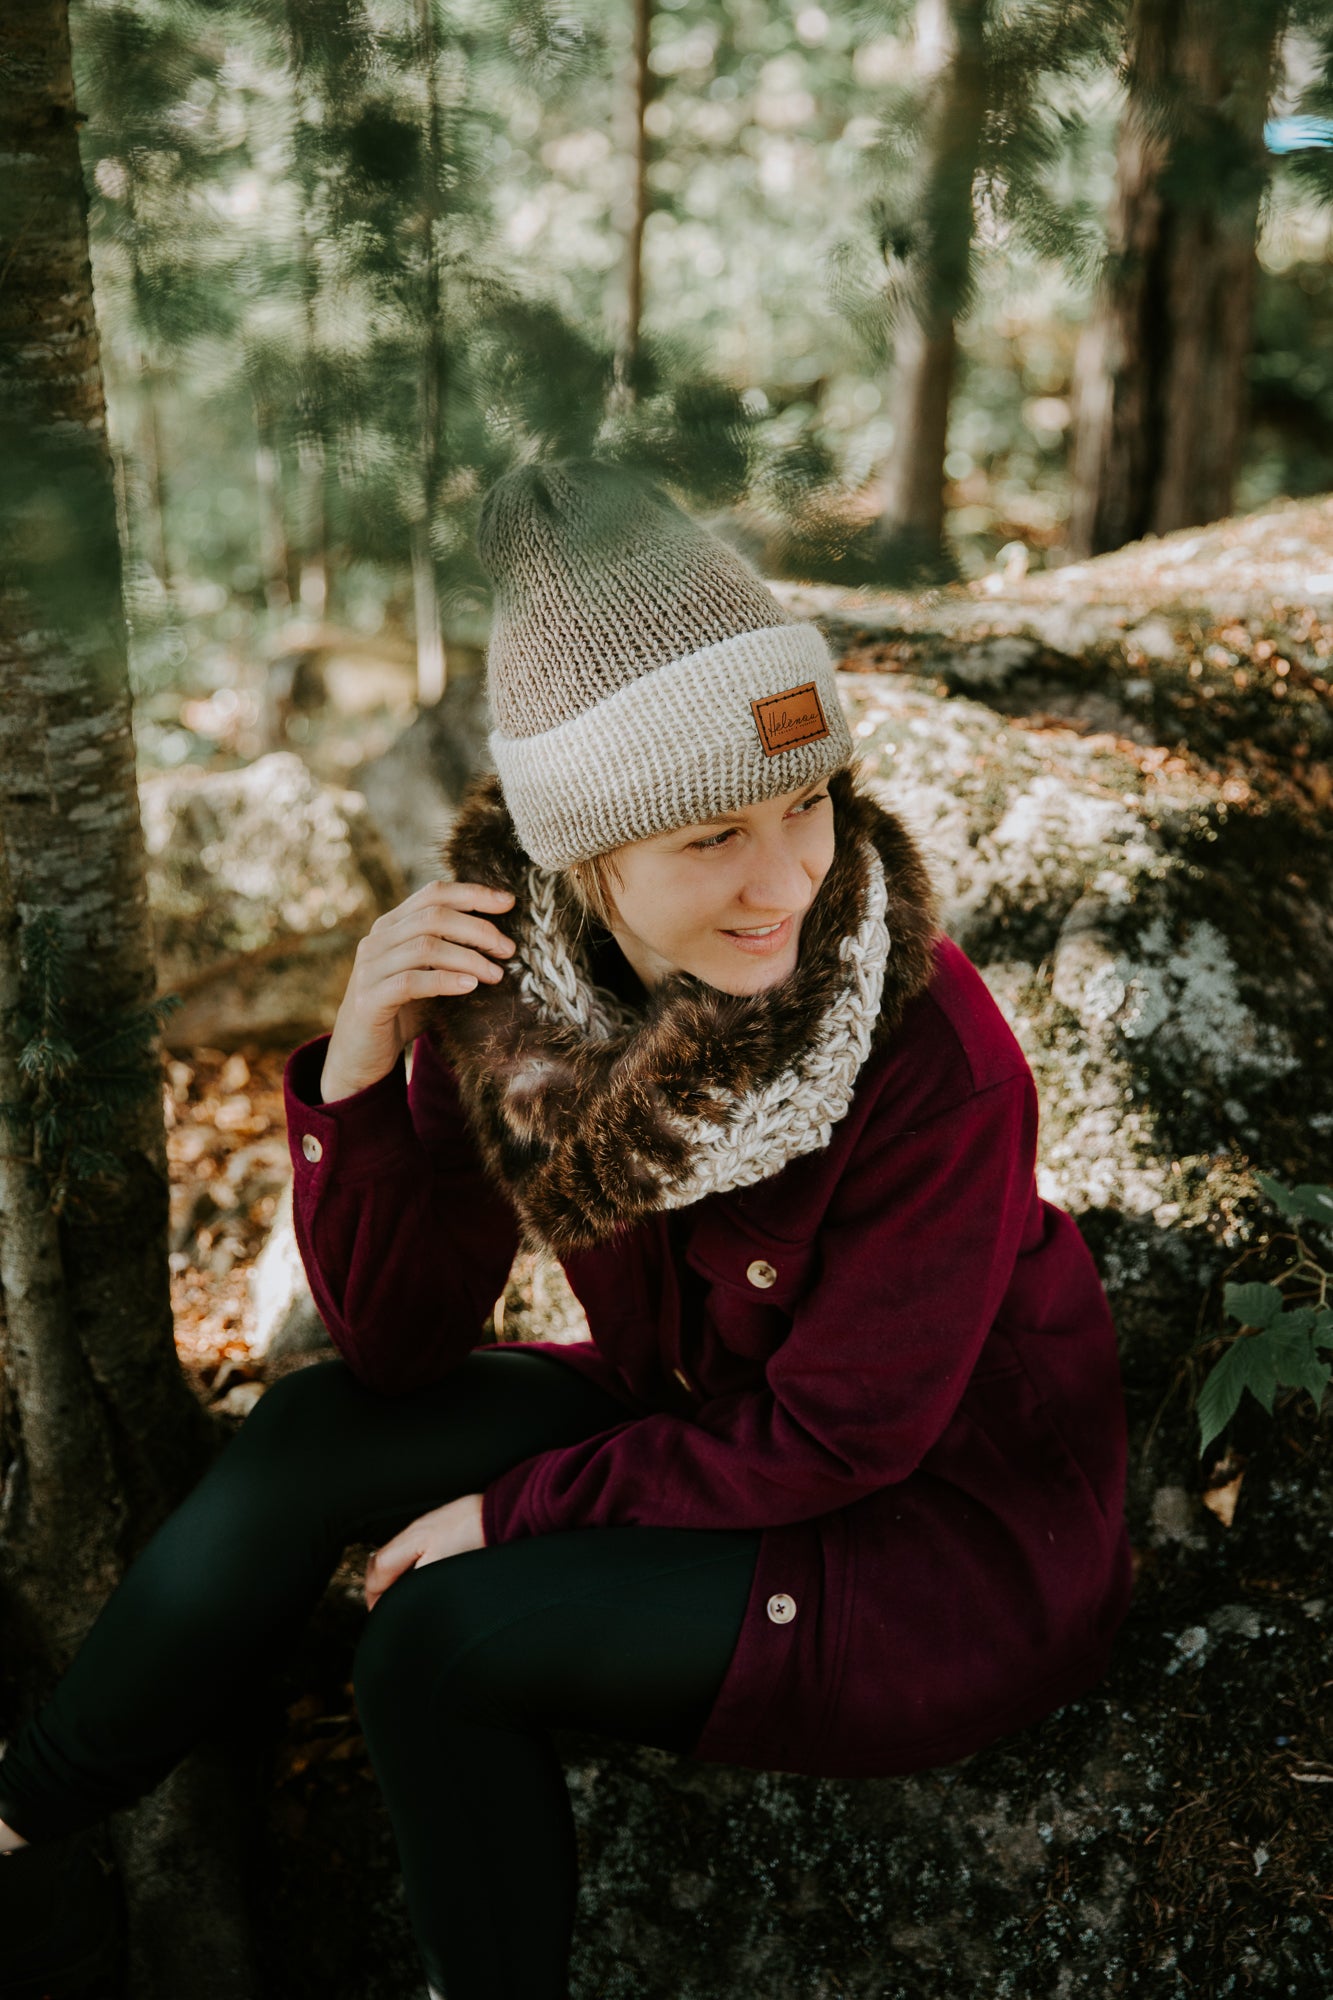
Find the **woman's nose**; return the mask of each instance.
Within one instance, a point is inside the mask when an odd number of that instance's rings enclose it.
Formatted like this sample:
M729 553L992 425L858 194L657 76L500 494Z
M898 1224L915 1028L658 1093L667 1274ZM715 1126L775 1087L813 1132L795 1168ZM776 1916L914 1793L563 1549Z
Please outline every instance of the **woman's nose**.
M738 895L743 906L762 912L788 914L804 909L810 900L811 886L809 874L799 859L788 847L776 845L772 849L753 853Z

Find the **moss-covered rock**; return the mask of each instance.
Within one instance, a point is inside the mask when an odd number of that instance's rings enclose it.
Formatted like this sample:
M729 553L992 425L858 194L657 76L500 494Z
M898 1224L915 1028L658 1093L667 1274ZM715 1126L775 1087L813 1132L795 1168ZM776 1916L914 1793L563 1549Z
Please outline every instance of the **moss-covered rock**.
M992 592L981 585L909 600L784 588L795 609L820 618L844 654L846 705L871 777L917 833L940 883L946 926L981 970L1032 1063L1041 1098L1040 1187L1076 1216L1105 1276L1120 1336L1131 1430L1128 1514L1137 1567L1135 1600L1103 1685L1041 1723L957 1765L899 1780L826 1781L708 1766L586 1735L562 1738L584 1863L572 1991L577 2000L957 2000L1072 2000L1102 1994L1157 2000L1249 1995L1322 2000L1333 1994L1327 1831L1332 1765L1329 1425L1304 1395L1280 1396L1271 1417L1247 1401L1223 1440L1201 1458L1190 1399L1219 1335L1222 1279L1268 1276L1284 1254L1253 1172L1327 1181L1333 1131L1333 846L1322 788L1333 734L1326 669L1333 647L1333 501L1180 536ZM351 1766L321 1804L310 1791L305 1850L282 1849L287 1891L314 1896L321 1810L339 1848L362 1826L367 1874L321 1922L316 1980L285 1955L280 1990L368 2000L420 2000L401 1970L405 1925L383 1813L369 1774ZM511 1280L502 1326L518 1338L581 1330L553 1270L528 1263ZM513 1827L513 1867L526 1866L523 1827Z
M1077 1218L1100 1263L1120 1332L1132 1433L1129 1515L1138 1566L1135 1604L1104 1686L1040 1725L957 1766L903 1780L838 1783L713 1768L582 1738L567 1744L586 1867L575 1995L714 2000L737 1993L945 2000L962 1991L1040 2000L1098 1993L1170 1996L1264 1993L1313 2000L1333 1992L1333 1938L1327 1918L1328 1677L1330 1500L1319 1457L1328 1431L1305 1397L1240 1412L1229 1436L1201 1460L1188 1392L1203 1372L1191 1349L1220 1324L1222 1276L1262 1274L1269 1232L1252 1170L1327 1179L1333 1119L1333 841L1280 730L1267 726L1267 754L1249 762L1241 739L1219 760L1218 696L1201 689L1180 600L1145 578L1171 576L1196 605L1220 584L1203 541L1183 564L1129 552L1104 588L1066 571L1027 586L1047 615L1041 632L975 590L912 605L912 641L874 672L867 603L805 605L850 643L844 692L859 750L881 794L916 831L938 877L946 926L981 970L1031 1061L1042 1101L1040 1188ZM1215 532L1217 563L1234 569L1219 620L1274 612L1261 575L1267 523L1243 566L1244 522ZM1297 604L1264 660L1292 660L1327 631ZM1325 588L1333 598L1333 508L1323 509ZM1234 1519L1203 1498L1241 1480ZM1317 685L1307 705L1325 726L1327 694ZM1020 677L1046 678L1035 704ZM1268 692L1287 729L1294 707ZM1053 619L1070 650L1055 660ZM1062 673L1067 711L1050 698Z
M868 773L921 839L942 890L945 925L979 966L1032 1062L1042 1101L1041 1191L1076 1215L1101 1264L1120 1332L1133 1436L1129 1512L1138 1561L1137 1598L1104 1686L1038 1726L956 1766L899 1781L830 1782L696 1766L660 1753L571 1738L566 1749L587 1858L575 1995L714 2000L737 1993L945 2000L962 1991L1040 2000L1098 1993L1171 1996L1265 1993L1305 2000L1333 1992L1333 1941L1326 1914L1326 1782L1333 1774L1327 1700L1329 1499L1318 1453L1327 1428L1296 1398L1270 1419L1247 1407L1228 1441L1201 1461L1188 1397L1190 1348L1213 1330L1223 1270L1264 1247L1253 1167L1312 1179L1327 1169L1333 1102L1327 1007L1333 981L1329 845L1280 801L1224 796L1226 781L1194 759L1116 735L1025 724L915 674L847 676L844 696ZM1230 1526L1201 1497L1241 1476L1241 1497Z
M295 753L277 752L236 771L183 770L142 780L139 793L149 860L149 898L160 993L178 992L185 1003L169 1017L163 1036L169 1047L186 1051L199 1045L229 1050L243 1043L295 1044L330 1026L346 985L357 942L378 915L407 893L400 873L360 794L320 785Z

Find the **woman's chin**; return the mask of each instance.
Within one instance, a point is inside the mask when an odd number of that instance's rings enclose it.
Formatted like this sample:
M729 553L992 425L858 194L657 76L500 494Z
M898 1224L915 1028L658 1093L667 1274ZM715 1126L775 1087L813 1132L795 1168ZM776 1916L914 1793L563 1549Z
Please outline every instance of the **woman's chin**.
M797 941L793 941L791 947L772 960L749 958L738 964L731 965L711 959L708 968L693 968L696 976L717 990L734 997L746 997L768 990L780 984L794 972L798 957Z

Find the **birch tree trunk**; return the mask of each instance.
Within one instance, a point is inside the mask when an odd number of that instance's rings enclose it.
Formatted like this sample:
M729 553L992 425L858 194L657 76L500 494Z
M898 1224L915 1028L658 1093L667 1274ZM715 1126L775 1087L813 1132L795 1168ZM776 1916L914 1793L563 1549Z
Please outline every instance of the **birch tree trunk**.
M155 983L136 780L115 502L92 293L65 0L0 0L0 129L5 136L0 254L0 687L0 1102L25 1103L16 1065L20 987L32 985L35 925L56 927L66 946L64 1032L95 1088L96 1043L152 1000ZM115 1127L100 1138L124 1179L94 1178L54 1175L53 1141L20 1113L0 1129L0 1289L3 1294L0 1605L6 1629L7 1698L37 1692L66 1661L117 1574L207 1462L211 1427L175 1363L167 1258L168 1188L159 1066L150 1048L139 1068L122 1063ZM221 1865L213 1826L226 1805L206 1766L186 1766L149 1812L118 1815L114 1835L131 1911L136 2000L250 1992L229 1867ZM153 1952L143 1914L173 1885L163 1866L203 1877L191 1963Z
M1285 11L1283 0L1254 0L1224 13L1200 0L1134 0L1129 26L1130 64L1127 101L1120 130L1105 276L1078 354L1069 541L1072 552L1087 556L1229 514L1246 421L1246 360L1250 349L1256 275L1256 226L1266 173L1263 130Z

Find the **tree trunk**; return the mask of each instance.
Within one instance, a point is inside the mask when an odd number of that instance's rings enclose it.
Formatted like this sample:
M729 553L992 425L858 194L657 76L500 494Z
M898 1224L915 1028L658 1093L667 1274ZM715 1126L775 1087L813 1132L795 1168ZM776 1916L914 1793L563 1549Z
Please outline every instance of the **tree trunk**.
M914 229L906 307L895 343L895 365L891 401L896 431L884 475L885 497L879 524L879 540L896 558L931 570L942 560L944 537L944 461L956 356L955 322L967 303L974 222L973 191L986 98L984 35L986 0L922 0L918 8L918 65L929 93L925 127L923 184Z
M286 527L281 462L271 411L257 403L255 407L256 436L255 475L259 501L261 573L267 608L272 615L284 617L290 613L292 601L289 584L290 552Z
M157 372L146 346L140 343L135 394L139 423L139 456L143 477L142 517L151 521L151 561L164 592L170 594L172 580L167 540L168 499L157 387ZM132 150L126 164L126 211L130 232L131 287L136 316L142 326L145 322L149 283L140 255L141 223L135 180L137 163ZM135 533L134 510L129 511L131 534L126 545L142 547L147 538Z
M65 0L0 0L0 120L6 135L6 241L0 248L0 401L6 433L0 444L0 683L0 1100L25 1107L34 1084L16 1074L20 1009L32 1016L42 940L63 940L64 962L45 960L57 1007L37 1027L65 1039L79 1059L49 1072L47 1092L66 1129L35 1128L23 1109L0 1130L0 1275L4 1313L0 1583L6 1632L7 1705L36 1692L67 1659L116 1574L206 1464L213 1434L175 1361L167 1263L168 1188L157 1045L140 1033L137 1056L107 1044L141 1018L156 989L135 767L114 491L93 303ZM193 1960L136 1989L136 2000L222 1993L210 1966L238 1967L246 1952L212 1887L203 1899ZM121 1181L64 1150L83 1088L115 1116L82 1139L114 1159ZM133 1924L155 1888L139 1864L138 1813L117 1819ZM200 1846L189 1819L176 1830L181 1852Z
M648 208L648 137L646 114L654 82L649 60L654 0L634 0L634 32L631 65L631 119L632 163L629 216L625 248L626 289L625 324L616 357L612 399L613 408L629 407L634 402L643 313L643 240Z
M169 595L172 589L173 579L166 525L169 517L169 498L166 481L166 455L163 448L161 413L156 374L146 354L141 353L139 375L142 421L141 450L149 496L153 536L153 560L163 591Z
M125 1506L114 1471L109 1424L97 1401L73 1321L57 1217L51 1209L30 1118L8 1119L0 1139L0 1292L5 1318L0 1333L0 1447L3 1451L0 1520L4 1530L2 1578L7 1602L20 1622L19 1651L64 1664L73 1654L95 1608L117 1581ZM17 1106L23 1101L18 1024L22 985L20 927L4 824L0 819L0 1102ZM86 1532L70 1538L67 1525L80 1518Z
M306 361L304 373L313 390L309 394L296 450L297 526L300 547L294 554L295 573L289 581L289 592L307 618L316 624L330 614L330 585L326 491L328 476L328 435L324 369L320 353L317 308L319 279L307 219L315 191L308 179L301 186L300 265Z
M885 502L881 518L882 534L900 547L912 546L926 562L939 556L944 540L944 460L957 348L955 325L950 315L929 326L912 317L905 322L896 341L893 406L895 426L893 444L885 475Z
M412 526L411 550L417 659L417 697L419 707L430 707L444 695L445 659L431 531L439 499L442 452L442 394L445 359L442 331L441 276L436 236L442 169L441 111L436 70L437 55L433 0L417 0L418 45L426 90L426 129L422 157L420 221L422 239L421 308L422 336L418 389L421 452L421 518Z
M1266 170L1263 131L1285 5L1269 0L1222 13L1200 0L1136 0L1130 17L1128 95L1118 141L1117 172L1104 277L1078 356L1069 545L1079 555L1097 554L1136 540L1228 514L1246 422L1245 362L1249 351L1256 275L1255 235Z
M444 695L446 680L446 659L441 625L434 556L427 524L423 522L414 526L411 539L411 552L417 669L417 703L420 708L434 706Z

